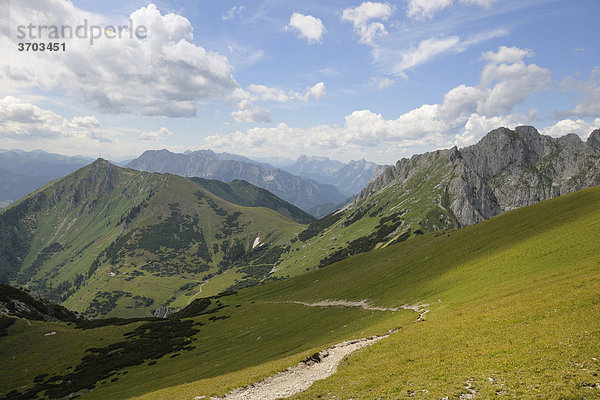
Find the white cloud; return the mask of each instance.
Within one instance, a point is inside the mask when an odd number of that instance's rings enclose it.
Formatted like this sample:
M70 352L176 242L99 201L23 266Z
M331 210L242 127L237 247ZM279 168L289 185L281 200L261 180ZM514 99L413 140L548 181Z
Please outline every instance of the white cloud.
M570 116L583 117L600 117L600 68L596 67L592 72L588 81L580 81L570 77L566 79L562 82L562 86L568 90L574 91L583 97L581 100L573 109L565 111L556 111L552 116L559 118L565 118Z
M325 86L323 82L320 82L307 89L305 96L306 97L306 101L308 101L308 98L312 96L315 100L319 100L325 97L326 95L326 90Z
M257 107L250 107L252 108L242 109L231 113L232 117L238 122L268 123L272 121L270 114L270 110L265 108Z
M380 22L368 22L374 19L387 20L393 13L393 9L389 4L385 3L367 1L356 7L344 9L341 16L342 21L347 21L353 23L355 33L360 36L359 42L365 44L373 44L374 40L382 37L388 34L384 25Z
M244 94L236 92L239 98L250 103L259 101L266 102L270 101L283 103L293 101L299 101L308 102L312 96L316 101L326 96L326 89L323 82L319 82L313 86L306 89L304 93L291 90L287 91L279 88L275 88L264 85L255 84L251 84L247 87L251 94L247 92Z
M134 27L147 27L147 39L139 39L125 32L121 38L98 38L91 46L89 39L65 39L67 50L63 52L17 52L15 42L5 35L0 36L0 45L11 53L0 62L0 80L26 87L38 87L45 91L59 87L103 112L172 116L195 116L199 100L223 100L238 86L232 75L232 70L227 58L220 54L206 50L194 44L193 27L186 18L175 14L161 14L155 5L151 4L135 11L130 16ZM11 8L11 26L28 25L31 21L31 15L36 15L36 23L42 25L66 25L77 27L87 19L89 25L126 25L128 21L108 21L101 15L87 13L62 0L48 0L32 2L13 2ZM37 41L50 40L46 35Z
M406 72L416 67L432 61L441 55L450 53L454 54L462 52L484 41L506 35L506 31L502 29L498 29L490 31L483 32L473 36L462 39L457 35L446 37L422 39L417 46L411 48L399 50L390 48L378 47L373 50L373 54L376 62L388 73L408 79Z
M163 127L155 131L145 132L135 129L104 127L96 116L76 116L70 119L44 108L12 96L0 97L0 142L7 148L17 148L25 150L42 149L51 152L56 152L59 148L61 154L96 156L110 154L114 157L129 156L140 152L140 139L144 144L144 149L157 148L163 148L165 140L174 136L167 128Z
M153 142L162 141L169 137L173 135L167 128L163 127L156 131L147 132L144 132L139 135L139 138L144 141L151 141Z
M570 119L559 120L557 123L541 130L541 133L551 136L556 137L562 136L569 133L574 133L578 135L583 139L586 139L592 131L600 128L600 118L596 118L592 123L587 122L581 119L574 120Z
M230 9L224 14L221 16L222 20L227 21L225 20L230 20L237 16L240 16L243 11L246 7L242 5L240 6L234 6Z
M531 49L523 49L515 47L500 46L497 52L491 51L485 52L481 57L481 59L487 61L492 64L509 63L513 63L518 62L522 60L526 57L531 57L534 55Z
M530 94L548 89L550 80L550 71L533 64L526 65L521 57L511 57L512 62L495 63L501 58L502 48L496 52L490 52L482 59L489 62L482 68L481 81L477 86L460 85L447 92L440 104L426 104L402 114L395 119L386 119L380 114L367 110L357 110L346 116L343 125L324 125L303 129L290 127L284 123L272 128L253 128L243 133L238 131L228 135L211 136L205 139L205 145L217 149L232 151L246 149L260 150L264 153L279 152L289 149L289 157L305 153L322 153L326 151L350 154L366 147L404 148L424 146L448 147L455 144L461 146L471 145L489 131L500 126L513 127L523 121L527 122L535 115L522 115L513 113L515 106L523 102Z
M405 71L414 67L420 65L429 61L438 55L446 52L455 51L460 42L460 38L456 35L451 37L436 39L430 38L420 42L417 48L408 50L401 53L401 59L394 69L394 73L401 76Z
M407 9L407 16L419 20L430 19L437 13L455 4L455 0L408 0ZM488 9L498 0L459 0L458 3L469 5L476 5Z
M484 59L490 61L483 70L480 85L489 86L487 97L479 102L477 111L488 116L495 114L508 112L514 106L523 102L531 93L545 91L551 87L551 72L534 64L526 65L521 58L533 56L531 51L521 51L513 50L508 54L505 47L501 47L497 53L485 53Z
M341 72L336 69L332 67L327 67L320 70L319 69L319 73L330 77L337 76L341 75Z
M494 3L498 0L460 0L460 2L469 5L477 5L484 8L489 9L493 3Z
M287 28L295 28L298 32L298 37L306 39L310 43L318 43L322 42L322 36L326 31L321 19L313 17L312 15L305 15L296 12L291 15Z
M12 96L7 96L0 100L0 137L26 138L38 138L57 137L62 135L61 129L65 120L55 113L51 111L42 109L32 104L23 102Z
M393 86L394 82L392 79L388 78L382 78L371 77L368 81L368 85L371 87L375 88L378 90L383 90L392 86Z
M431 18L435 13L444 9L453 4L453 0L409 0L407 7L407 16L412 18L419 19Z
M440 113L446 118L450 119L462 115L469 114L475 111L480 100L485 97L485 90L477 87L467 86L463 84L448 91L444 96L444 100L440 107Z
M295 96L289 95L282 89L269 87L265 85L252 84L247 87L255 96L253 99L253 101L261 100L259 101L266 101L285 102L289 101Z
M25 102L13 96L7 96L0 99L0 136L3 140L22 141L34 141L72 137L88 140L109 141L108 135L100 130L100 124L96 116L77 116L69 120L49 110L43 109L33 104Z
M352 22L357 27L367 24L370 19L381 19L385 20L392 15L392 9L390 5L386 3L383 3L367 1L356 7L344 9L342 13L342 20Z
M287 91L279 88L275 88L264 85L254 84L250 84L247 91L240 88L235 89L228 100L230 104L236 106L237 110L230 113L233 118L238 122L245 122L268 123L272 121L270 114L270 110L266 108L255 106L255 103L262 102L268 102L285 103L295 101L308 102L311 98L319 100L326 96L326 89L323 82L319 82L313 86L306 89L304 93L291 90Z

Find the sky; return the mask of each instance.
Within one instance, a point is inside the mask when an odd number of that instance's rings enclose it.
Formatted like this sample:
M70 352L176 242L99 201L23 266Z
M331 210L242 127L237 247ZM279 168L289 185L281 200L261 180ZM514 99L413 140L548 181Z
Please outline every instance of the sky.
M0 0L0 149L43 150L56 153L119 160L139 156L144 150L165 148L175 152L203 149L240 154L251 158L278 157L294 159L303 154L348 161L362 159L391 165L401 158L436 149L474 144L490 130L502 126L532 125L548 136L576 133L584 140L600 123L600 42L597 29L600 4L599 0L460 0L336 1L158 0L152 2L133 0L77 1L53 0ZM28 43L36 43L39 51L18 51ZM40 50L42 44L57 43L58 51Z

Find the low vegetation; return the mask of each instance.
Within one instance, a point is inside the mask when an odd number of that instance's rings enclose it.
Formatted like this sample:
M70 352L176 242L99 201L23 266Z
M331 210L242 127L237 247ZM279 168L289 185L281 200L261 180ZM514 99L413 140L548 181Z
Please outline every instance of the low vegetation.
M305 227L267 207L285 210L297 220L313 220L304 213L263 190L242 181L223 185L210 181L195 182L182 177L136 171L117 167L103 160L98 161L50 184L0 212L0 281L26 287L44 297L60 303L88 317L141 317L153 315L154 310L162 306L181 308L198 296L200 289L175 290L191 283L198 283L223 275L205 289L210 296L232 287L244 287L270 279L269 273L276 264L284 246ZM220 198L203 187L227 194L232 203Z
M140 364L117 368L122 373L99 379L92 389L83 389L76 393L86 399L136 398L141 399L186 399L203 396L219 395L294 364L333 343L402 328L388 338L349 357L332 377L319 382L294 398L400 398L409 397L454 398L473 393L482 399L497 396L520 398L597 398L600 323L596 317L600 311L597 294L600 289L600 241L593 240L600 228L600 188L593 188L520 209L460 230L426 233L402 242L351 257L318 270L278 282L271 282L218 297L198 299L164 325L180 320L182 331L194 333L174 341L179 344L157 359L145 358ZM147 339L162 329L140 331L149 321L131 321L127 324L81 329L58 322L31 322L31 327L19 319L6 329L9 335L0 340L0 355L6 363L0 387L24 393L54 376L65 377L88 355L98 358L113 348L123 352L125 342ZM309 307L295 302L314 303L328 299L361 302L384 308L400 308L397 312L355 307ZM419 304L430 312L419 315L400 306ZM50 361L48 354L70 347L69 354ZM99 347L97 335L104 335ZM51 329L56 335L43 336Z
M281 277L293 276L330 265L354 255L407 240L426 232L458 228L459 225L448 206L450 200L447 188L439 182L447 182L453 171L447 167L447 155L436 158L422 171L401 182L387 186L385 190L378 191L343 208L311 224L303 231L298 234L298 240L292 241L290 251L280 259L275 275Z

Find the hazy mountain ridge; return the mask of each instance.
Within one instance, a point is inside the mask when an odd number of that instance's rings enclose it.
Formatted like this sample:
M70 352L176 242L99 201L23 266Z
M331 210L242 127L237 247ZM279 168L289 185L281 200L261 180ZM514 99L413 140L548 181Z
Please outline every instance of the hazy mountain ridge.
M92 161L82 157L73 157L39 151L3 150L0 154L0 202L5 201L15 201L25 195L51 181L74 171L90 163Z
M299 177L278 169L267 168L261 163L218 158L209 151L199 151L186 154L173 153L165 150L146 151L140 157L128 164L130 168L152 172L167 172L188 177L198 177L208 179L214 179L228 182L238 179L244 180L254 185L267 190L284 200L306 211L316 206L326 203L339 203L346 199L335 187Z
M28 176L5 170L0 168L0 204L6 201L7 205L25 195L42 186L49 181L49 177L39 176Z
M381 173L384 167L375 163L364 160L354 160L345 164L339 161L330 159L326 157L310 157L303 155L293 164L283 169L295 175L315 180L324 183L333 185L344 194L350 197L359 193L371 179Z

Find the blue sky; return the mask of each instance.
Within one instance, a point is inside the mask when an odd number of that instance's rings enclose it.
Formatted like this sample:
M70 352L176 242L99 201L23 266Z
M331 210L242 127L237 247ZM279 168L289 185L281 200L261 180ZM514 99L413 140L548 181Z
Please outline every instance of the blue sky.
M595 21L600 13L598 0L561 1L541 0L410 0L383 2L317 1L106 1L31 0L27 2L13 1L2 17L0 72L0 148L41 149L52 152L118 159L138 155L146 149L169 148L172 152L208 148L254 157L320 155L344 161L363 158L387 164L416 153L453 146L472 145L493 127L529 124L554 137L575 131L583 140L595 128L600 128L600 48ZM87 38L51 38L24 40L15 36L18 25L77 26L85 20L102 28L134 22L148 28L149 36L119 39L100 37L91 46ZM66 42L65 52L18 52L17 45L22 41Z

